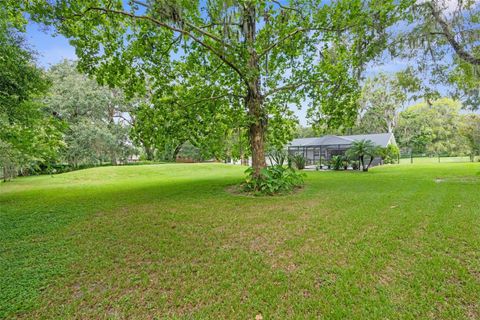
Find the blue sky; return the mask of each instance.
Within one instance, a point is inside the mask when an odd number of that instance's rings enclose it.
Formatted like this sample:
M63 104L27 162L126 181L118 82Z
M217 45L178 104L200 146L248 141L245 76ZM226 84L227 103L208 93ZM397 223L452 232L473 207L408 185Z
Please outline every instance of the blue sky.
M29 22L27 26L27 38L28 42L38 53L37 60L42 67L47 68L65 59L76 59L75 50L69 43L67 39L61 35L53 36L53 32L50 30L43 30L44 28L33 22Z

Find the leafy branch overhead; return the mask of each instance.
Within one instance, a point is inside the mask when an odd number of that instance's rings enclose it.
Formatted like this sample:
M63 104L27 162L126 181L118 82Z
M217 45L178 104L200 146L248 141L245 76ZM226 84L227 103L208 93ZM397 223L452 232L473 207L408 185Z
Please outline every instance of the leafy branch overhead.
M124 88L129 96L163 91L172 86L181 86L196 93L189 103L201 102L218 97L230 97L224 103L236 99L233 105L240 103L248 120L244 125L249 133L250 147L256 176L265 165L265 141L271 115L276 113L275 109L293 105L299 106L304 101L310 101L308 111L316 120L334 125L354 119L357 107L358 82L367 63L381 53L387 44L387 28L401 19L411 1L338 1L327 3L320 1L293 1L287 4L282 1L129 1L69 1L25 4L34 20L53 26L58 32L69 38L76 49L81 69L96 76L103 83ZM219 113L224 108L217 103ZM337 97L341 103L334 103Z

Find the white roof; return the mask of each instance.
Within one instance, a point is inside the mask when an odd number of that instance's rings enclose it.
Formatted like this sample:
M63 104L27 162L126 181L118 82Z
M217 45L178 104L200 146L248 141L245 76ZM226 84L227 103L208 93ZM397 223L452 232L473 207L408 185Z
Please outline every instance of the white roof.
M395 139L392 133L382 133L378 134L371 134L353 135L343 136L327 135L322 137L308 138L304 138L294 139L288 146L294 147L315 146L340 145L350 145L353 141L368 140L372 141L376 145L383 147L387 147L390 142L395 144Z

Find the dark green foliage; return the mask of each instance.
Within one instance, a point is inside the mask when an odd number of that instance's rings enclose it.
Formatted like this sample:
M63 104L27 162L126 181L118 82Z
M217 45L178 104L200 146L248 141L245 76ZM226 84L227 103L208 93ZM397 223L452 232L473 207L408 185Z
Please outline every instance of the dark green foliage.
M262 169L260 177L255 177L253 168L248 168L245 172L247 177L243 185L244 192L252 192L257 195L271 195L290 192L302 186L304 182L304 174L297 172L292 168L279 165L275 165Z
M426 154L430 156L436 156L439 154L455 155L468 153L468 143L462 132L462 128L467 121L461 113L462 104L457 101L447 98L444 98L433 101L419 103L408 108L400 113L398 126L395 134L399 146L405 151L411 152L415 154Z
M0 167L2 171L1 175L4 180L8 180L42 162L48 162L55 157L60 146L60 135L59 131L60 121L43 110L44 105L39 101L39 97L47 91L49 83L43 71L35 66L34 52L25 44L25 39L12 29L0 27Z
M472 162L474 161L476 155L480 155L480 115L475 115L465 115L463 119L462 124L459 130L460 134L466 139L468 148L468 152Z
M352 164L352 168L353 170L357 170L359 169L359 165L357 161L352 161L351 166Z
M378 154L382 159L383 163L388 164L392 164L397 162L400 154L400 151L397 145L390 144L385 148L378 148Z
M177 155L177 159L180 159L185 162L198 162L203 161L207 159L209 159L209 157L204 154L201 149L194 146L189 142L185 142L181 147Z
M330 161L331 165L331 168L334 170L340 170L343 166L344 160L342 156L340 155L336 155L332 157Z

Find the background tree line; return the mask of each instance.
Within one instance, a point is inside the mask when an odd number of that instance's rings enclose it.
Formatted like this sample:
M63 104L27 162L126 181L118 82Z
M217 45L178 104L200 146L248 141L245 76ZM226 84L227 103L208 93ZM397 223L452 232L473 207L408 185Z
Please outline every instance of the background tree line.
M422 99L420 82L409 70L393 74L382 73L366 80L360 96L358 116L354 126L348 127L341 127L333 130L324 126L303 127L299 126L296 132L296 137L311 137L326 134L360 134L389 132L394 134L398 144L403 154L410 154L432 156L460 156L469 155L471 159L480 154L480 115L468 110L460 101L450 98ZM415 102L419 100L424 102Z
M11 50L3 56L12 60L0 59L2 76L0 147L0 165L4 179L9 179L17 175L60 172L104 164L123 164L133 159L138 160L174 161L179 155L187 161L198 161L206 159L232 157L237 159L247 156L247 146L245 129L236 128L234 123L227 126L223 123L215 122L216 114L211 114L211 119L199 118L197 108L206 106L178 107L179 92L134 99L128 99L120 89L103 86L76 69L76 62L66 60L45 70L35 66L35 54L27 45L21 35L10 31L4 34L2 50Z

